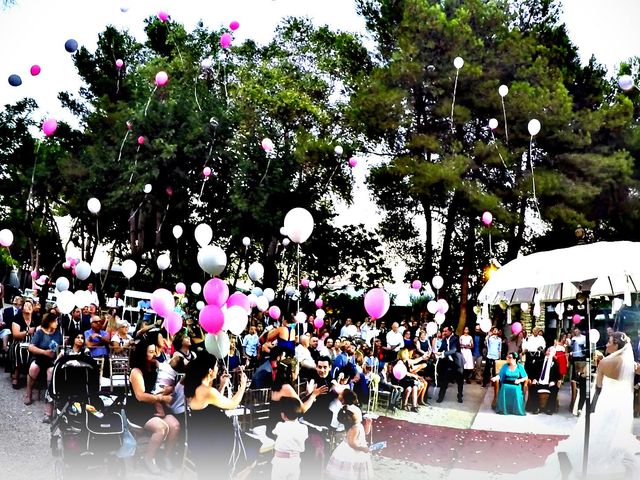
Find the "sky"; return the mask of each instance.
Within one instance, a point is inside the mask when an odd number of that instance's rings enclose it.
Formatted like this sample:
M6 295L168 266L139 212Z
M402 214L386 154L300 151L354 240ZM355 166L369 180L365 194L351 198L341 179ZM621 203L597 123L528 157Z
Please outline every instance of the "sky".
M236 34L236 43L250 37L259 43L265 43L269 41L277 24L286 16L307 16L317 24L327 24L336 29L364 33L364 21L356 14L353 0L235 0L231 1L209 0L159 0L112 1L108 0L18 0L16 5L0 13L0 105L12 103L26 96L35 98L41 108L38 114L42 117L51 116L74 123L70 115L61 110L56 93L65 90L76 93L81 85L74 68L71 55L65 51L64 44L67 39L73 38L91 50L95 49L98 34L108 24L127 30L139 38L143 38L143 19L162 10L167 11L174 20L184 24L188 31L201 19L210 29L225 26L235 19L241 25ZM617 64L634 55L640 55L640 29L636 27L640 14L640 0L565 0L562 20L566 23L570 37L578 47L582 60L586 61L592 54L613 73ZM354 203L351 207L341 206L337 224L341 225L366 221L369 227L375 226L375 206L364 183L368 166L376 160L362 158L354 171L355 182ZM6 79L13 73L21 76L23 83L19 88L10 87ZM31 77L29 70L36 63L43 69L39 76ZM402 270L396 269L397 276L402 276Z

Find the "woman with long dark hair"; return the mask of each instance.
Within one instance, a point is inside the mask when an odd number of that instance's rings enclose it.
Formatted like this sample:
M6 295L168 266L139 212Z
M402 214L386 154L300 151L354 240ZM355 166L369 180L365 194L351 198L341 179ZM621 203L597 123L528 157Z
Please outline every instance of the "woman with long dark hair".
M30 343L31 338L39 324L39 322L33 313L33 302L29 299L25 299L22 309L14 319L11 326L13 341L11 348L12 352L13 366L12 384L14 389L19 389L20 370L26 368L30 363L32 357L25 345Z
M215 357L205 351L187 365L184 381L184 395L187 400L190 416L188 423L188 440L191 457L195 464L199 479L210 478L229 478L231 473L230 460L234 445L235 433L232 422L226 415L224 410L231 410L238 407L244 395L247 379L243 372L240 376L240 384L237 392L230 398L225 397L221 392L224 387L224 381L215 389L218 373L218 363Z
M172 395L154 394L158 373L158 363L156 359L156 345L142 342L137 345L132 354L130 362L131 368L131 387L134 393L127 402L126 412L128 419L134 424L144 428L152 434L144 458L145 465L151 473L158 474L162 472L155 463L155 455L161 445L165 443L164 459L165 463L164 468L170 471L173 467L170 461L174 446L180 427L178 420L171 415L165 415L164 408L172 403Z

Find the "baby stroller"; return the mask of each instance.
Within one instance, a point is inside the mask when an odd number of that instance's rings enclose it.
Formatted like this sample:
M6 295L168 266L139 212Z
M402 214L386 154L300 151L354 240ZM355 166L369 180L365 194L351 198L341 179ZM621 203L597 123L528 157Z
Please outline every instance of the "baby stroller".
M47 399L54 402L54 421L52 422L50 444L55 461L55 474L57 479L86 478L87 473L99 476L108 472L109 477L124 478L124 463L114 457L123 444L121 440L124 429L124 423L121 413L124 397L106 397L99 395L100 387L99 379L100 373L97 363L88 355L66 355L60 358L54 365L51 384L47 392Z

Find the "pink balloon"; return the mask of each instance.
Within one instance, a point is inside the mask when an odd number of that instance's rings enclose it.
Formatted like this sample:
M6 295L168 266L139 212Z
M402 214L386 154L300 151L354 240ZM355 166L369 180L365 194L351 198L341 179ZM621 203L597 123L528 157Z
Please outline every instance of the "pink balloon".
M270 152L274 150L274 145L272 140L268 138L264 138L261 142L261 146L265 152Z
M56 120L52 118L47 118L43 123L42 129L44 133L47 137L53 135L57 129L58 125L57 121Z
M155 78L155 82L158 87L162 87L168 83L168 75L165 71L161 71L157 73Z
M444 299L439 299L437 302L438 307L437 312L441 313L446 314L449 308L448 302Z
M355 157L351 157L348 162L350 167L353 168L355 168L357 165L357 159Z
M420 290L422 287L422 282L419 280L414 280L412 283L412 288L416 290Z
M232 21L229 26L229 27L232 31L236 31L240 26L239 22L237 21Z
M268 313L271 318L275 320L280 318L281 314L281 311L279 307L274 305L269 308Z
M226 48L230 47L233 39L232 35L229 33L224 33L220 38L220 43L221 47L226 49Z
M32 271L31 274L31 278L35 280L36 279L39 277L39 272L35 271Z
M208 177L211 175L211 171L212 172L210 167L205 167L203 170L203 176L207 178Z
M397 361L393 368L393 374L396 379L399 380L403 379L407 374L408 372L404 362L400 361Z
M582 318L579 314L574 314L572 317L572 322L574 325L578 325L581 322Z
M218 278L212 278L204 285L203 294L206 301L209 305L214 305L221 307L224 305L229 297L229 290L227 284L222 280Z
M128 130L132 130L133 126L133 123L131 121L127 121L126 124L126 126Z
M315 300L315 304L317 308L322 308L324 304L323 300L320 298L319 298Z
M162 22L166 22L168 20L169 16L167 12L165 11L159 11L157 15L158 19Z
M224 315L220 307L215 305L207 305L200 311L199 318L200 325L207 333L216 334L220 333L224 324Z
M70 262L66 261L68 262L64 262L62 265L64 269L70 269L71 267L71 266Z
M167 331L171 335L175 335L182 328L183 324L182 317L178 313L171 311L166 317L165 315L165 320L164 325Z
M229 297L226 303L227 307L236 306L240 306L250 314L251 306L249 298L241 292L235 292Z
M301 280L301 285L306 288L309 286L309 282L311 282L307 279L305 278Z
M30 68L30 72L32 76L36 76L40 74L41 72L41 67L38 65L34 65Z
M171 186L167 186L165 190L166 193L170 198L173 194L173 190Z
M115 63L115 65L117 69L121 69L124 65L124 61L121 59L117 59Z
M517 335L522 332L523 328L521 323L519 322L514 322L511 327L511 330L514 335Z
M364 298L364 303L365 309L369 315L375 319L378 319L384 316L388 311L390 304L389 296L385 290L381 288L374 288L367 292Z
M318 329L322 328L324 325L324 319L319 318L315 318L313 323L315 328Z
M186 285L182 282L180 282L176 284L175 289L176 293L180 294L184 294L186 291Z
M485 226L489 226L492 224L493 218L493 217L491 213L492 212L486 211L482 214L482 219L481 217L482 222Z
M166 289L163 288L155 290L152 294L151 302L151 307L156 313L162 317L168 317L172 313L175 306L175 302L172 293Z
M137 140L137 142L139 145L143 145L145 142L145 137L143 136L139 136Z

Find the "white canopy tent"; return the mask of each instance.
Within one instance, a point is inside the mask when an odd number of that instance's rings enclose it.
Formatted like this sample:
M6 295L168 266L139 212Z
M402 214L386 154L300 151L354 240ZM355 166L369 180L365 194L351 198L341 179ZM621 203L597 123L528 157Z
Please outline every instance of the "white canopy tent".
M512 304L532 302L537 292L541 302L561 301L574 299L582 284L584 290L589 290L591 297L626 294L640 291L640 242L618 241L620 242L600 242L522 256L508 263L495 272L479 294L479 303L497 304L503 301Z

